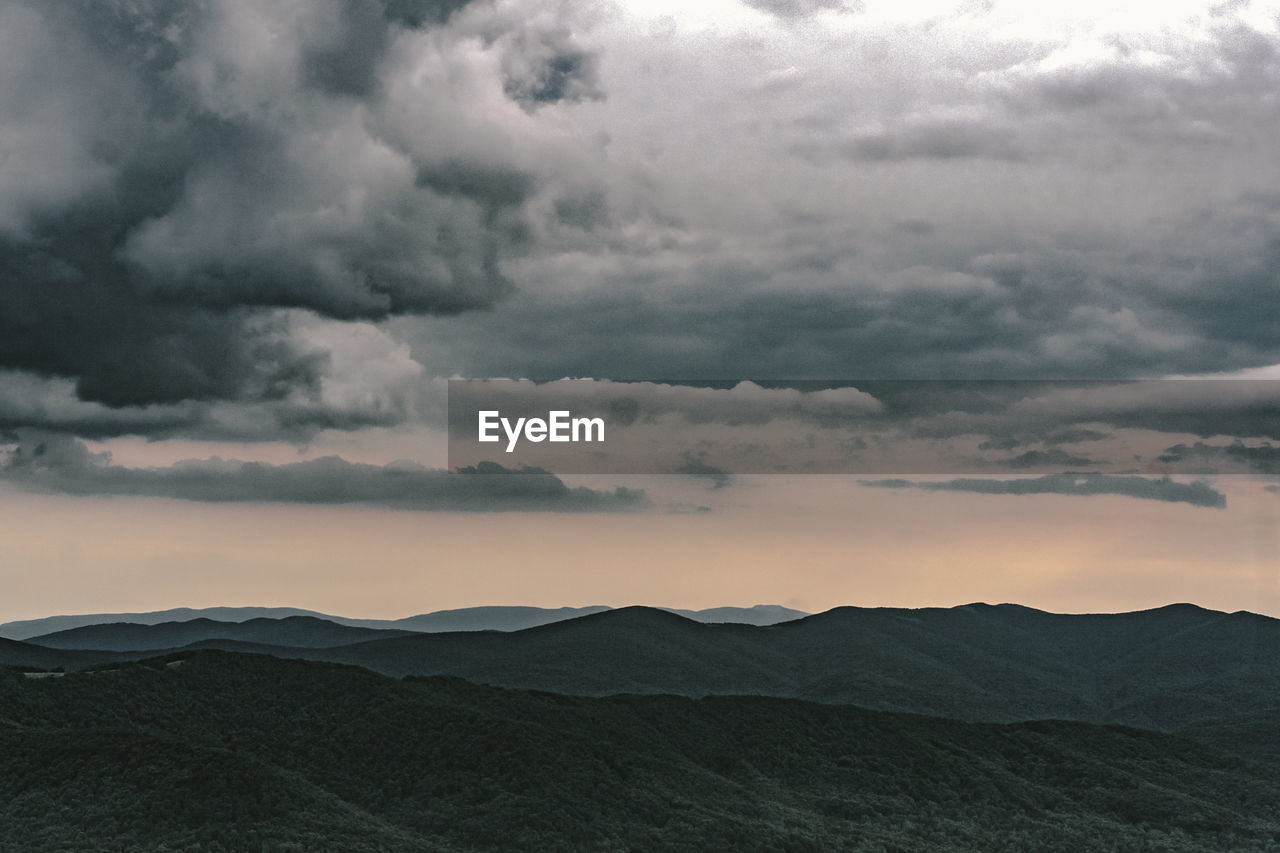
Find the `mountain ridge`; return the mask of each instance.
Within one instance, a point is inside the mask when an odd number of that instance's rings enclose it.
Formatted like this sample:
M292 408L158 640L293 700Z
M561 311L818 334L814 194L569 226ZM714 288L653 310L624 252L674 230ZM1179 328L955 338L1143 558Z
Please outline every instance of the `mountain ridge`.
M423 633L481 630L517 630L612 609L604 604L583 607L483 606L433 611L395 619L366 619L338 616L300 608L247 606L243 607L174 608L156 611L61 615L0 623L0 639L23 640L77 628L105 624L126 624L151 625L207 618L215 621L242 622L257 618L312 617L351 627L393 630L407 630ZM700 621L739 620L752 624L767 624L810 615L805 612L776 605L759 604L749 607L718 607L699 610L660 608Z
M390 676L449 676L495 686L592 696L620 694L762 695L997 723L1053 718L1185 733L1204 743L1280 762L1280 724L1268 722L1280 705L1280 620L1246 612L1224 613L1186 604L1118 614L1056 614L1022 606L975 603L952 608L840 608L768 626L697 622L667 610L639 606L606 610L519 631L416 633L310 648L226 638L200 640L198 648L250 651L285 658L350 664ZM31 644L0 644L0 664L67 670L179 650L183 646L126 652L55 650Z
M258 617L241 622L218 621L202 617L187 621L165 622L151 625L125 622L83 626L29 638L24 642L59 649L90 649L106 651L138 651L187 645L209 639L238 640L305 648L333 647L363 640L409 635L415 633L407 630L377 629L349 626L310 616L295 615L276 619Z

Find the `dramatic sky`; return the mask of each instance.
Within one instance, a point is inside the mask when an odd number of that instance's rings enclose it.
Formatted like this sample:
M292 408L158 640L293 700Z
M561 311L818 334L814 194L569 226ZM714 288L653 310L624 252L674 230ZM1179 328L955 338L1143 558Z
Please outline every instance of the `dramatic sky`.
M228 604L296 605L356 616L393 616L474 604L706 606L774 602L814 610L842 604L919 606L1007 600L1055 610L1123 610L1178 601L1280 614L1280 394L1267 383L1146 382L1135 392L1106 385L904 406L872 393L787 391L766 379L1100 380L1178 377L1280 378L1280 5L1259 2L1065 3L837 0L563 1L545 0L0 0L0 621L62 613ZM492 475L449 470L445 437L448 377L756 380L766 384L676 394L658 383L665 430L768 428L779 442L882 418L879 470L790 476L739 474L694 453L670 474ZM995 454L1003 472L934 469L931 454Z

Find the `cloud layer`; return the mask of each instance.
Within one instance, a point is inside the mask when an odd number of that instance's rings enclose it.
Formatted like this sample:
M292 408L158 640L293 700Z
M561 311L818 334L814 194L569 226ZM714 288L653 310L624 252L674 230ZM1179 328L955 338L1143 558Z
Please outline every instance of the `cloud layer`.
M1181 483L1166 477L1157 479L1134 476L1120 476L1092 473L1062 473L1035 478L1006 480L965 478L936 482L895 479L860 481L861 485L874 488L915 489L930 491L963 492L992 495L1033 495L1050 494L1080 496L1117 495L1143 499L1190 504L1194 506L1222 509L1226 507L1226 497L1203 481Z
M413 463L395 463L383 466L352 463L335 456L282 465L217 459L190 460L160 468L132 468L112 464L109 453L92 453L82 442L62 436L29 438L9 451L0 471L0 481L28 490L77 495L121 495L159 497L206 502L268 502L318 504L350 504L419 511L524 511L603 512L636 510L648 506L644 492L622 487L606 493L583 487L571 488L550 473L533 470L516 471L491 463L456 472L428 469Z
M1280 362L1280 172L1273 146L1280 129L1280 18L1271 4L1173 3L1135 16L1118 7L1063 7L1030 13L1019 3L902 4L767 0L704 6L540 0L216 0L7 1L0 4L0 386L0 430L36 429L68 435L306 442L327 431L443 424L443 376L682 378L1127 378L1237 370ZM1042 394L1004 413L887 398L879 419L911 441L971 438L1009 466L1034 471L1110 461L1085 434L1138 429L1176 433L1161 449L1199 439L1280 440L1268 401L1233 397L1209 408L1167 398L1174 388L1154 386L1138 400L1096 389ZM706 417L738 424L773 418L793 404L772 391L757 401L719 396ZM807 425L839 424L850 402L806 399L798 418ZM661 402L671 414L704 405L678 393ZM1070 434L1045 428L1073 412Z

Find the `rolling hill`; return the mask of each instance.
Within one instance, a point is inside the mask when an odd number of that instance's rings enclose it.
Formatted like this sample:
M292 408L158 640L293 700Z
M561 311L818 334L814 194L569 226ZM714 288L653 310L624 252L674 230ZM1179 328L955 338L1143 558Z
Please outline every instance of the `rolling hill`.
M61 650L0 638L0 667L9 667L45 671L74 671L132 656L128 655L119 655L106 652L73 650Z
M322 648L304 648L271 642L266 631L257 640L205 639L199 646L352 664L395 677L445 675L498 686L594 696L637 693L695 696L741 694L785 697L986 722L1007 722L1052 718L1127 725L1187 735L1208 744L1280 763L1280 669L1280 621L1248 613L1220 613L1184 604L1124 614L1062 615L1011 605L971 605L946 609L842 608L771 626L698 623L664 610L637 607L610 610L520 631L413 634ZM68 650L64 661L51 651L2 645L0 663L79 669L99 662L172 651L172 647L95 657Z
M632 849L725 850L1262 850L1280 844L1280 770L1254 765L1174 737L1130 729L1063 722L977 724L764 697L627 696L591 698L499 689L439 678L398 681L355 668L218 652L188 652L146 662L40 680L0 671L0 852L194 849L335 851Z

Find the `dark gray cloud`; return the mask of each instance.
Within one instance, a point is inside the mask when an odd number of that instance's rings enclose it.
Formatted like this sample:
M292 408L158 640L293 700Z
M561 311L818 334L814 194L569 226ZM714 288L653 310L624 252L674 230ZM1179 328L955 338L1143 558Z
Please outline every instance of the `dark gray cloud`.
M1010 459L1000 460L994 464L1012 469L1032 468L1048 466L1076 467L1102 465L1102 461L1068 453L1058 448L1051 448L1045 451L1035 450L1030 450Z
M1226 507L1226 496L1203 481L1180 483L1167 477L1154 479L1137 476L1121 476L1093 473L1062 473L1027 479L1004 480L963 478L940 482L917 481L901 479L872 480L858 481L866 487L961 492L995 495L1025 495L1052 494L1080 496L1117 495L1143 499L1190 504L1195 506L1221 509Z
M708 480L712 489L721 489L733 483L733 476L728 472L707 462L704 454L699 454L691 451L683 454L683 462L677 470L677 473Z
M936 225L926 220L916 219L900 220L893 223L893 227L897 230L906 233L924 237L932 235L936 229Z
M790 42L782 25L747 52L732 38L708 34L634 51L633 78L610 87L610 149L636 152L611 175L607 224L571 238L578 256L527 268L537 295L445 329L434 323L415 335L415 352L469 375L664 377L1129 377L1228 370L1280 362L1277 206L1266 129L1276 127L1274 36L1193 24L1180 36L1100 35L1114 22L1005 40L983 30L988 12L997 31L1009 10L970 6L917 25L867 23L857 39L809 20ZM564 204L565 222L596 222L588 214ZM624 164L643 176L628 186ZM556 319L575 316L572 330Z
M1258 445L1246 445L1242 441L1220 446L1196 441L1193 445L1180 444L1170 447L1158 459L1163 462L1178 463L1191 466L1201 465L1207 470L1221 470L1224 462L1238 465L1246 472L1261 474L1280 474L1280 447L1265 443Z
M1194 373L1280 363L1280 198L1273 156L1276 34L1248 28L1239 9L1171 29L1178 37L1069 27L1032 36L1000 36L1003 8L970 5L925 21L864 16L851 40L848 17L813 14L840 4L760 0L777 22L748 12L709 29L673 15L669 26L634 10L593 8L572 19L556 3L407 0L318 0L313 4L10 3L0 33L1 114L12 149L0 172L0 368L74 381L77 394L111 410L54 406L47 394L0 407L0 423L159 435L224 428L228 403L258 406L258 435L411 420L421 408L398 400L332 405L334 360L323 345L301 346L293 329L300 313L377 326L434 375L651 378L1102 378ZM919 429L974 429L990 450L1048 453L1053 446L1034 418L981 425L975 417ZM1214 435L1224 421L1217 409L1156 412L1137 406L1097 422ZM1275 420L1261 411L1244 435L1272 436ZM601 21L603 49L583 43L582 31Z
M598 226L608 226L610 222L607 201L603 192L596 190L589 190L584 192L567 195L557 200L554 206L554 213L561 223L588 231L592 231Z
M1274 438L1280 427L1275 415L1280 405L1280 382L1271 379L1171 380L1146 381L1040 382L870 383L865 387L885 404L885 409L913 437L943 439L966 435L983 436L979 450L1010 450L1032 444L1043 444L1048 449L1080 442L1107 442L1116 438L1115 430L1140 430L1207 437ZM1106 433L1092 427L1101 425L1112 429ZM1150 448L1157 453L1165 448Z
M525 511L598 512L638 510L649 505L643 492L622 487L608 493L583 487L571 488L552 474L535 470L513 471L491 462L454 472L430 469L408 462L380 466L353 463L334 456L283 465L217 459L191 460L160 468L132 468L111 464L110 454L91 452L81 441L65 436L27 436L9 452L0 470L0 480L27 490L75 495L123 495L161 497L204 502L266 502L320 504L361 504L415 511Z
M749 6L772 14L784 19L793 19L804 18L823 11L849 9L850 5L841 0L744 0ZM861 2L850 4L857 8L861 8Z
M889 131L861 136L841 147L842 154L856 160L873 161L889 161L923 159L951 160L972 158L1017 161L1027 156L1018 146L1018 141L1000 129L976 124L954 123L940 123Z
M1045 443L1051 445L1072 444L1082 442L1088 442L1104 440L1110 438L1114 434L1091 429L1079 428L1073 428L1052 433L1043 439Z
M594 53L573 49L550 40L543 40L536 51L523 53L520 66L509 71L503 88L506 94L530 109L546 104L566 101L570 102L599 99L604 95L595 85L598 59Z
M1113 472L1134 470L1197 474L1236 473L1252 469L1265 472L1270 445L1246 445L1242 439L1273 438L1280 427L1275 415L1280 409L1280 381L1265 379L1172 380L1122 382L1033 382L955 383L951 389L939 383L921 383L917 391L910 382L866 387L883 402L887 413L901 424L905 436L942 441L980 436L979 451L997 451L1039 445L1012 458L985 460L989 464L1013 470L1021 466L1100 466ZM1162 444L1159 435L1231 436L1237 440L1228 446ZM1087 453L1063 448L1080 442L1092 443Z
M205 419L207 408L206 404L186 403L162 406L111 408L95 403L87 403L77 398L74 385L70 380L42 380L29 374L8 372L0 374L0 431L28 427L64 431L89 438L100 438L125 434L163 435L196 430Z
M1075 423L1097 422L1117 428L1191 434L1204 437L1223 436L1280 439L1280 381L1272 379L1224 379L1220 380L1171 380L1122 383L1065 383L1047 386L1010 407L1010 422L1020 421L1029 426L1068 420Z
M1274 32L1259 31L1239 21L1211 25L1181 43L1150 38L1147 32L1114 37L1108 50L1093 63L1047 63L1035 73L1013 74L1008 82L991 92L1013 119L1033 120L1042 128L1059 136L1058 145L1076 145L1089 133L1118 134L1144 144L1158 143L1168 150L1185 146L1212 152L1230 144L1245 116L1237 110L1242 101L1264 95L1274 81L1277 46Z
M244 400L179 400L174 402L111 406L79 398L74 380L62 378L41 378L31 372L0 370L0 429L27 427L97 438L134 434L156 439L178 437L219 440L306 442L322 429L348 430L442 421L444 402L435 392L443 391L443 382L431 383L421 365L411 359L405 348L368 323L326 321L297 311L246 320L246 337L258 337L267 349L291 352L296 360L315 368L312 377L284 377L271 388L259 383Z
M343 0L332 19L323 22L320 32L308 39L299 56L299 70L304 84L316 87L329 94L361 98L369 96L376 87L378 65L385 51L389 35L387 22L398 17L380 3Z
M470 0L382 0L387 18L408 27L419 28L442 24L446 22L452 14L467 5Z
M300 309L343 320L422 314L447 315L491 305L513 289L500 267L504 256L521 253L527 232L525 207L538 182L519 148L494 146L490 123L508 120L500 110L478 122L442 81L412 77L406 64L427 53L457 79L491 73L460 48L471 35L428 37L414 28L444 28L464 4L402 0L326 0L294 5L181 2L19 2L0 8L6 91L0 98L0 119L15 138L0 172L0 368L72 379L80 399L115 407L217 400L269 401L317 387L324 375L324 353L299 351L263 320L274 309ZM593 72L592 58L560 26L547 35L509 18L484 22L492 49L516 74L526 65L539 67L548 44L559 50L535 89L520 95L544 102L585 97ZM427 121L427 133L404 123Z
M845 282L842 263L815 264L813 255L775 258L773 268L716 258L700 259L694 270L602 277L609 284L585 293L557 294L551 287L482 315L406 330L421 357L473 376L498 375L725 378L1111 378L1207 372L1280 362L1280 348L1271 317L1280 315L1280 282L1205 275L1185 283L1186 291L1227 292L1217 303L1222 312L1159 291L1153 280L1159 276L1187 277L1173 259L1141 269L1100 252L1095 256L1054 252L995 256L985 251L948 269L917 269L893 274L893 285L868 272ZM678 290L680 299L656 299L642 288L645 280ZM570 314L578 319L569 331L555 321ZM1244 306L1228 304L1234 294Z
M1049 446L1106 440L1114 434L1086 428L1072 428L1053 432L1049 434L1038 433L1034 435L1002 435L984 440L979 446L979 450L1011 450L1032 443L1041 443Z

